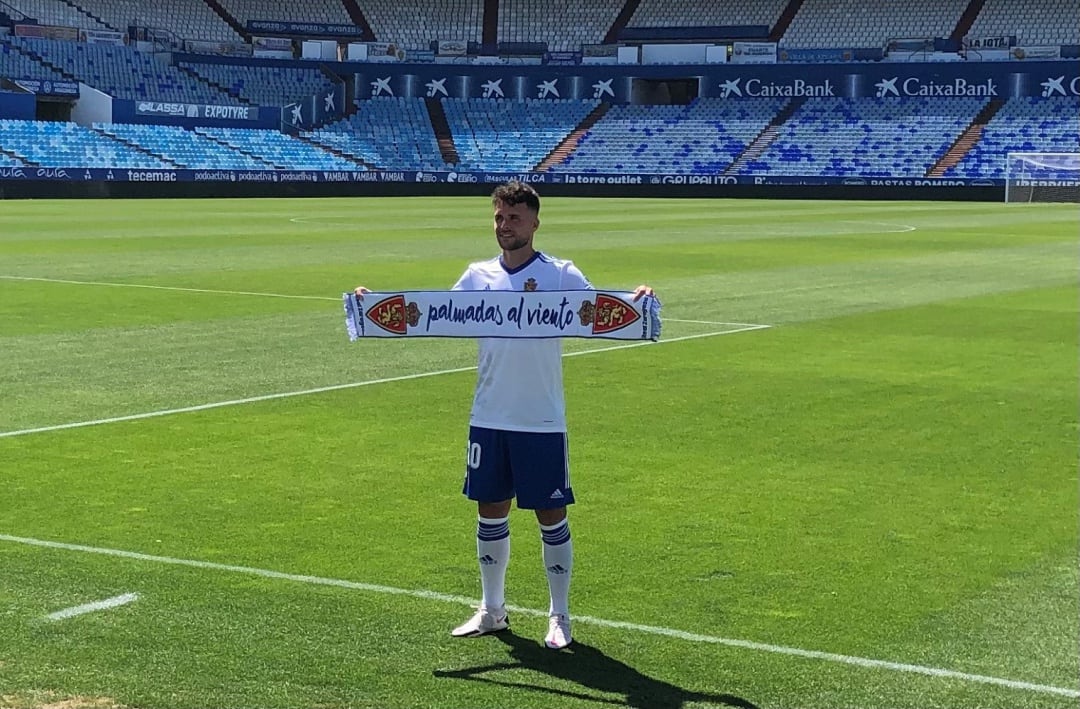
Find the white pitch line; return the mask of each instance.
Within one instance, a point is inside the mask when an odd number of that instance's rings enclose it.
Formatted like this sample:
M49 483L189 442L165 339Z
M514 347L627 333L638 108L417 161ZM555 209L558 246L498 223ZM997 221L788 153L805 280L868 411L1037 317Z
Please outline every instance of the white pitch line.
M586 624L672 638L694 643L711 644L868 668L999 686L1018 690L1080 698L1080 690L956 671L947 669L867 658L688 632L670 628L609 620L590 616L573 615L574 621ZM30 546L95 554L179 566L252 575L265 578L354 590L411 597L472 606L476 601L472 598L420 589L406 589L316 576L295 574L249 567L58 542L0 534L0 540ZM515 612L536 617L547 617L549 611L512 606L507 607Z
M336 301L340 302L341 297L296 295L265 292L207 289L113 282L84 281L76 280L4 275L0 275L0 280L11 280L56 283L74 285L85 285L111 287L124 287L185 292L204 294L233 295L291 299L298 299ZM724 325L750 325L745 323L733 323L714 321L679 319L664 317L663 322L673 322L719 326Z
M340 300L340 298L333 298L322 296L315 296L293 295L257 292L206 289L127 283L87 281L20 276L0 275L0 280L32 281L76 285L87 285L109 287L123 287L208 294L225 295L237 295L292 299L327 300Z
M10 437L129 421L133 421L170 415L208 410L226 407L328 392L386 383L476 370L474 366L428 372L328 386L304 390L263 395L178 408L159 410L135 414L4 432L0 432L0 438Z
M476 366L465 367L404 375L328 386L296 391L276 393L156 411L17 430L0 432L0 439L54 431L79 428L209 410L239 405L262 402L388 383L412 380L449 374L462 373L477 370ZM562 357L571 357L643 346L651 346L770 328L770 325L757 325L745 324L740 327L729 330L664 339L656 342L644 341L567 353Z
M46 615L45 618L54 621L73 617L93 612L115 608L135 601L139 597L137 593L127 593L99 601L71 607Z
M690 324L697 324L718 326L719 325L729 325L741 328L756 329L763 329L771 326L749 323L724 322L703 320L670 318L664 317L661 322L674 322Z

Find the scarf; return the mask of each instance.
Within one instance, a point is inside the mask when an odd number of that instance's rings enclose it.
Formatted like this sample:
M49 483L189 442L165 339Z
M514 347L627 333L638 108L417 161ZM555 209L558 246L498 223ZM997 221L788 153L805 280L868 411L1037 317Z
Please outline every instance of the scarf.
M661 331L660 302L655 296L644 296L634 302L632 292L583 290L519 292L518 291L413 291L366 293L361 300L353 293L343 294L347 330L351 341L364 337L546 338L600 338L626 340L658 340Z

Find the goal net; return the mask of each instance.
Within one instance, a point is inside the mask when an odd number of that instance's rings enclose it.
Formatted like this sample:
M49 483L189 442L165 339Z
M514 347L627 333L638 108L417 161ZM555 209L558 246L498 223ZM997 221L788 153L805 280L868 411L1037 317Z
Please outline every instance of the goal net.
M1080 153L1065 153L1009 152L1006 158L1006 175L1005 202L1035 202L1080 202Z

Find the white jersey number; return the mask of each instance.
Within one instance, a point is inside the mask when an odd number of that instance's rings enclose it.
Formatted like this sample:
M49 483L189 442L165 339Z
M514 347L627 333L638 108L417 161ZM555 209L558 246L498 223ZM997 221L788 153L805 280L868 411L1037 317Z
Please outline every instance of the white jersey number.
M471 469L479 469L481 458L481 446L477 443L469 441L467 447L467 466Z

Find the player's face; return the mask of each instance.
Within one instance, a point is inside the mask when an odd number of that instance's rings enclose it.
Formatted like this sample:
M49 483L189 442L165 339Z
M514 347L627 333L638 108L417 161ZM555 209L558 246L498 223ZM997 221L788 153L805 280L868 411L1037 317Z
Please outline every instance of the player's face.
M531 246L534 234L539 225L538 216L525 204L509 205L501 201L496 204L494 211L494 228L497 240L502 250L507 252L514 251Z

